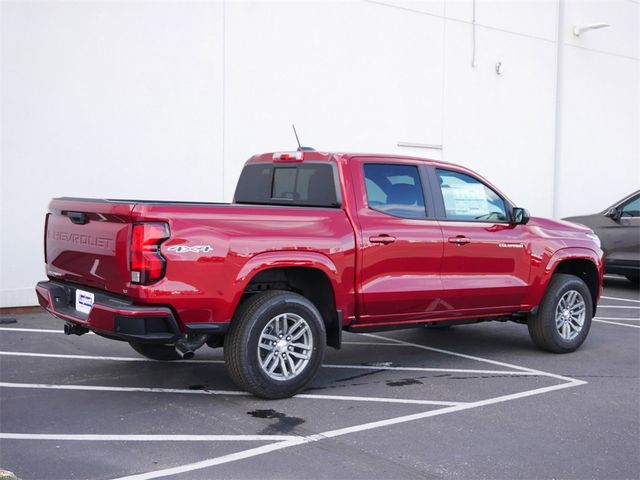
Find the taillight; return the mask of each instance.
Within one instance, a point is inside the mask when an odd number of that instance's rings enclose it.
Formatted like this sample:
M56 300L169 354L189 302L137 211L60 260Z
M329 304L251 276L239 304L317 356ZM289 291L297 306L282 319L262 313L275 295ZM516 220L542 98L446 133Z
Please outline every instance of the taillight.
M169 238L169 226L165 223L138 223L133 225L132 231L130 263L131 275L131 282L141 284L149 284L157 281L165 275L166 261L160 252L160 247L161 243Z
M45 217L44 234L44 261L46 265L47 263L47 249L48 223L51 213L47 213Z

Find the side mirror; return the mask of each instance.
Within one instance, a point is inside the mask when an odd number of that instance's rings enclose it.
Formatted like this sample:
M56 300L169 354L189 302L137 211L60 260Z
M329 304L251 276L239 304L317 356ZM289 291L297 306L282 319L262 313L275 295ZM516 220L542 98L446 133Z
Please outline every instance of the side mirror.
M621 212L615 207L611 207L606 211L604 215L616 221L620 219L621 215Z
M527 223L530 219L530 215L528 211L524 208L514 207L512 210L512 223L516 225L523 225Z

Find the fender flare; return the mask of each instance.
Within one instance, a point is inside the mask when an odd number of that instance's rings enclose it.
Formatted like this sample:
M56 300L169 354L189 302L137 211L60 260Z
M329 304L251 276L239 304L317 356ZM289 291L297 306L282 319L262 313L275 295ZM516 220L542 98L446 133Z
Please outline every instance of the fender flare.
M595 267L598 274L600 286L604 269L604 263L601 256L595 251L585 247L565 247L556 251L551 255L543 268L538 270L538 274L536 278L531 278L531 294L525 302L527 309L537 307L540 303L545 294L550 280L560 263L567 260L586 260L591 262ZM598 295L593 300L595 304L600 293L598 290Z
M227 314L226 318L232 319L247 286L254 277L259 273L269 269L291 267L313 268L322 272L326 275L330 282L333 292L332 291L337 309L341 301L338 297L339 287L339 273L337 268L330 258L318 252L290 251L279 251L275 252L266 252L260 253L250 258L242 267L239 271L233 283L233 288L234 296L230 304L230 310Z
M558 250L551 256L545 268L545 274L553 274L559 263L566 260L578 259L591 261L599 272L603 266L602 262L596 252L590 249L583 247L567 247Z

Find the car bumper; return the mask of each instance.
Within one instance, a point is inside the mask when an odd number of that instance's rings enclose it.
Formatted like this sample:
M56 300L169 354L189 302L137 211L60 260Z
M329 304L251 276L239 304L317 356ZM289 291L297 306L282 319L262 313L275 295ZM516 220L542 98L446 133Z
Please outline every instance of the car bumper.
M148 343L173 344L180 338L181 334L178 324L171 309L160 306L139 306L126 299L97 290L83 287L78 287L70 283L54 281L46 281L37 283L36 292L40 305L55 316L67 322L87 329L104 336L120 340ZM75 297L77 288L90 292L94 294L94 302L89 313L84 313L75 309Z

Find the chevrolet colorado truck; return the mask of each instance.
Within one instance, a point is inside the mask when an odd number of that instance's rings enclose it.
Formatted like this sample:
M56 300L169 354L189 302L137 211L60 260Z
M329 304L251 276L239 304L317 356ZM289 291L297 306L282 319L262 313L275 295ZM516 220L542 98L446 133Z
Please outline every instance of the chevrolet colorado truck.
M340 349L342 331L365 332L411 326L439 326L495 320L526 324L533 342L544 350L560 353L577 350L588 334L602 286L603 256L598 237L588 228L566 222L531 217L486 180L469 169L443 162L403 156L296 151L263 154L252 157L243 168L232 204L69 198L52 199L45 221L44 248L47 280L35 286L40 305L65 322L64 333L81 335L90 331L107 338L128 342L140 355L157 360L191 358L198 347L223 347L228 372L238 386L262 398L284 398L300 392L311 382L321 365L326 345Z

